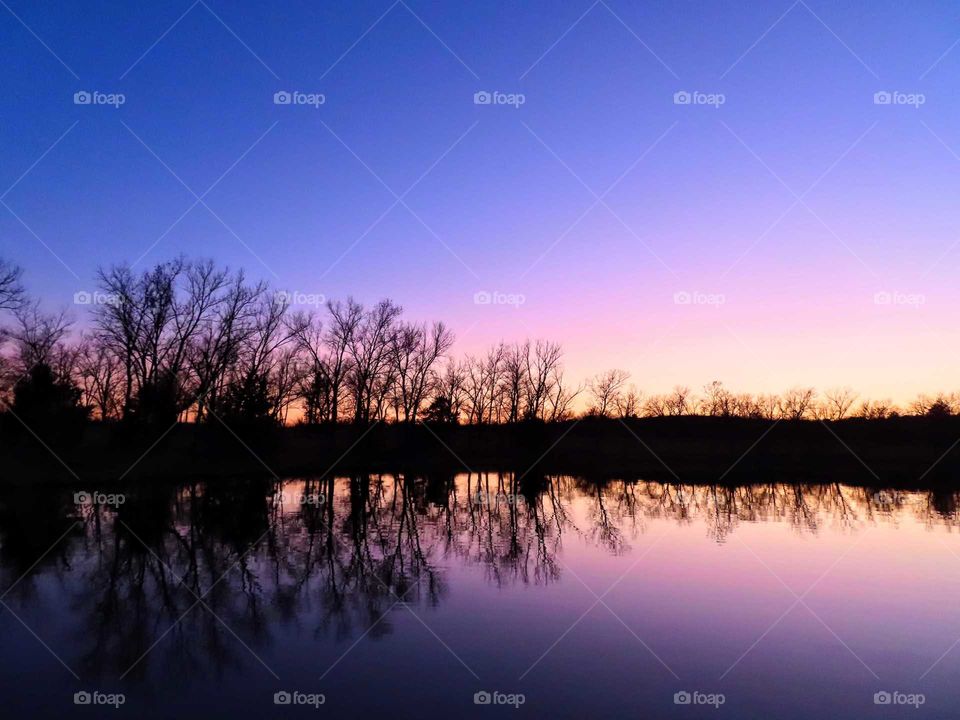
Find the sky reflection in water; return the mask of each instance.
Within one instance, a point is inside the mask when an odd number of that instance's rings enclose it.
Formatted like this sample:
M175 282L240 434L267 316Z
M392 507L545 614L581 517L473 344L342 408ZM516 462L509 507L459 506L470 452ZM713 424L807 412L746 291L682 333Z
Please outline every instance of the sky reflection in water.
M715 487L612 481L600 484L569 477L523 478L518 486L509 475L422 477L373 475L328 481L300 480L130 490L119 507L74 502L72 492L17 492L4 496L0 513L3 604L0 608L0 688L11 716L50 716L74 710L74 691L124 692L123 708L84 708L89 715L167 717L176 712L258 717L313 709L275 707L274 692L324 693L317 717L490 715L683 717L706 713L730 717L941 716L960 699L954 680L960 668L960 610L952 600L960 580L960 542L954 493L880 491L836 485ZM474 693L484 690L525 695L521 709L474 705ZM874 705L876 691L924 694L921 708ZM675 705L675 692L723 693L721 708Z

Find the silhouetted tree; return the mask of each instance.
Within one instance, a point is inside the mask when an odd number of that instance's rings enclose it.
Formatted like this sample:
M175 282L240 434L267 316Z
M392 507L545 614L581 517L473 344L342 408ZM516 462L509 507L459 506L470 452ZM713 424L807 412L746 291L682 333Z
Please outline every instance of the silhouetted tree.
M583 390L583 386L569 387L565 381L563 368L558 365L554 370L546 405L545 420L552 422L567 420L572 416L572 403Z
M269 394L269 381L265 375L251 372L246 376L230 385L218 405L219 419L229 426L241 424L245 426L271 422L273 418L273 406Z
M856 412L857 417L868 419L886 419L898 415L899 413L895 405L889 400L865 400L860 406Z
M637 390L635 386L631 385L626 392L622 392L614 400L615 409L618 417L623 418L634 418L638 417L642 411L642 394Z
M616 409L621 397L622 390L630 376L626 371L613 369L596 375L589 385L589 389L593 398L593 403L590 412L601 417L609 417Z
M26 301L19 269L0 259L0 310L12 311L13 324L0 334L0 397L11 403L15 383L37 365L45 365L56 382L81 391L80 402L99 420L123 419L148 423L207 422L217 415L247 422L282 424L302 418L305 423L395 421L416 422L422 418L437 422L508 423L529 420L556 422L575 416L574 402L586 388L591 394L587 412L606 417L675 416L695 414L762 419L843 419L851 415L880 420L902 412L889 401L864 401L854 412L855 393L849 388L827 390L819 401L814 388L793 388L782 395L733 393L717 380L706 385L699 397L682 385L664 394L645 395L627 383L628 373L617 369L595 376L586 386L570 384L564 377L561 345L543 340L495 344L485 352L459 360L449 357L454 335L443 323L413 323L403 319L401 307L386 299L369 308L354 300L330 301L317 314L291 313L289 296L208 261L191 261L181 257L137 272L126 264L99 270L98 283L103 295L92 309L94 328L70 343L71 322L64 313L49 313ZM907 408L911 414L941 417L960 414L960 394L921 395Z
M464 404L466 399L464 388L466 377L465 362L449 359L446 363L442 371L435 371L432 385L433 395L430 405L439 401L441 407L449 408L455 422L459 422L463 413Z
M849 413L858 395L851 388L834 388L827 390L824 394L824 401L821 407L821 414L825 419L834 420L840 420L846 417Z
M71 324L64 312L49 314L42 312L39 308L39 303L23 304L14 313L16 324L8 333L15 347L14 370L21 375L27 373L37 364L45 364L51 367L57 364L57 356L62 350L62 341L68 334Z
M559 344L543 340L537 340L531 349L530 345L526 345L527 375L526 406L524 415L528 419L538 419L543 420L553 385L556 380L556 373L562 357L562 350Z
M734 414L734 397L723 385L720 381L714 381L703 387L704 396L701 400L701 409L702 413L709 416L722 417L726 417Z
M127 418L141 424L168 426L176 422L180 413L181 406L180 399L180 385L177 377L172 371L166 371L155 376L148 382L141 385L133 402L129 406Z
M925 415L929 417L939 418L948 417L954 414L950 404L944 398L936 398L926 410Z
M383 300L363 314L363 318L352 334L347 345L347 351L352 364L347 378L353 394L354 422L365 423L381 418L384 410L386 397L394 377L394 366L391 361L391 351L397 330L396 323L402 309L388 300Z
M447 424L457 424L458 418L451 405L449 398L441 395L435 396L423 413L423 419L428 422Z
M429 384L433 379L432 369L437 360L448 352L454 341L453 333L442 323L435 323L429 330L424 326L400 324L393 336L391 352L395 376L395 392L399 408L405 421L415 422L421 406L430 389Z
M91 406L97 418L103 420L119 418L123 400L121 395L122 373L119 360L108 348L97 343L92 338L84 338L78 349L76 364L76 372L82 387L84 397Z
M25 292L22 284L22 269L0 258L0 310L17 310L26 302Z
M666 405L668 414L678 416L689 414L691 410L690 391L688 387L677 385L666 398Z
M69 378L58 377L47 363L40 362L32 366L25 376L14 385L12 410L17 420L46 441L63 439L78 436L81 425L89 416L89 408L81 404L81 390L72 383Z
M793 388L786 392L781 399L780 404L780 409L781 417L788 419L798 420L806 417L813 411L816 392L813 388Z

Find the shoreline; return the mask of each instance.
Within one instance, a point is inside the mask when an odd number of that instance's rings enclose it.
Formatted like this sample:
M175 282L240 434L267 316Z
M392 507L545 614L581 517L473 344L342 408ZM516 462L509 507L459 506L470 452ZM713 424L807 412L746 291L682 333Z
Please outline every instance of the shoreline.
M68 485L167 480L174 474L177 481L252 476L315 476L329 473L402 472L450 473L465 472L512 472L518 475L556 474L702 484L748 484L760 482L826 482L911 488L960 486L960 418L901 417L883 420L781 421L685 416L620 420L592 418L551 424L533 423L476 426L381 424L365 427L349 425L303 426L236 431L216 426L181 424L166 431L89 422L78 443L52 444L50 451L28 434L6 431L0 445L0 483L7 485Z

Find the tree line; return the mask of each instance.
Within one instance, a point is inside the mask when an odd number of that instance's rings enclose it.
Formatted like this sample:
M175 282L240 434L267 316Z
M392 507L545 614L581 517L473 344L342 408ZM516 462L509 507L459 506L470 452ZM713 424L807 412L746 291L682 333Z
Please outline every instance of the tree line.
M48 312L25 292L20 269L0 259L0 309L6 316L0 336L0 397L21 421L49 422L51 418L156 423L229 421L279 424L368 423L376 421L488 424L530 421L556 422L581 415L624 418L699 415L772 419L840 419L851 416L880 419L903 414L960 415L960 395L921 396L904 409L888 401L862 400L848 387L819 393L803 386L778 395L735 393L714 381L697 393L682 385L665 394L643 395L624 370L609 370L577 385L565 378L561 345L545 340L499 343L480 355L453 356L454 334L443 322L419 323L406 320L401 307L388 299L367 306L351 298L330 301L311 313L291 306L291 296L208 260L194 261L181 257L138 272L124 264L98 270L96 294L84 296L91 303L89 323L80 331L66 311Z

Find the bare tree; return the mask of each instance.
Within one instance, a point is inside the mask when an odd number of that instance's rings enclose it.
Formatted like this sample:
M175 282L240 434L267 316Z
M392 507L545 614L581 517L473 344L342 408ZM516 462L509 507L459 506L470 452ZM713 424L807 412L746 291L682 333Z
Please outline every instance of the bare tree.
M910 404L910 411L916 415L936 416L940 417L944 416L957 414L960 409L960 404L955 394L938 393L936 396L930 396L925 394L921 394Z
M331 400L331 420L337 423L342 397L342 393L352 369L350 350L357 332L363 320L364 312L363 307L352 298L347 298L345 303L330 301L326 305L329 316L329 326L324 338L329 354L328 366Z
M615 407L617 414L620 418L634 418L639 417L642 411L642 394L635 386L631 385L625 393L621 393L615 400Z
M644 403L643 411L645 416L650 417L662 417L668 414L668 408L667 399L661 395L650 395Z
M807 388L797 387L789 390L783 395L780 401L780 411L783 418L796 420L805 418L813 412L816 395L816 391L812 388Z
M858 395L851 388L844 388L835 388L825 391L824 398L821 409L825 419L834 420L840 420L846 417L849 413Z
M562 347L558 344L538 339L531 349L528 343L526 356L527 374L526 404L525 417L532 419L543 419L547 400L552 389L552 384L562 356Z
M391 351L396 379L396 394L404 420L414 423L429 389L428 383L432 380L431 370L438 359L446 354L452 346L454 339L452 332L441 322L434 324L431 328L410 324L401 324L394 335Z
M668 414L678 416L690 414L692 405L691 400L690 391L688 387L679 385L674 387L670 394L667 396L666 403Z
M401 308L384 299L364 314L363 319L349 340L348 349L351 365L349 380L353 393L355 422L365 423L382 416L384 404L393 374L390 354L396 328L396 322L401 313Z
M77 357L77 372L85 403L93 408L94 416L102 420L118 419L122 410L122 371L119 359L106 347L97 343L89 337L82 340Z
M107 301L96 306L95 315L102 341L109 346L122 361L125 373L124 416L129 417L133 411L135 399L142 403L149 397L152 403L159 402L159 396L164 395L166 405L177 402L179 380L172 368L165 367L165 362L171 350L171 328L175 326L178 313L177 282L186 267L185 259L179 258L171 262L159 264L137 277L127 265L99 271L99 285L106 292Z
M138 355L141 342L141 333L144 326L144 294L142 284L129 267L121 265L98 271L99 286L104 290L110 301L96 306L94 316L98 329L98 342L105 346L119 359L124 372L123 417L129 417L138 380Z
M26 301L25 292L22 285L22 269L0 258L0 310L16 310L22 307Z
M207 406L217 407L238 361L241 349L255 331L258 311L267 287L262 283L247 285L242 271L235 274L224 291L210 321L204 324L191 344L190 364L195 380L195 414L197 421L207 420Z
M899 415L899 411L890 399L884 400L865 400L856 411L856 416L861 418L870 419L885 419Z
M732 396L732 413L736 416L746 418L760 418L765 417L761 400L748 393L740 393Z
M551 422L556 422L569 419L572 415L571 408L574 400L583 390L583 386L568 387L565 382L563 369L559 366L554 373L548 398L545 419Z
M467 362L458 361L451 358L446 362L442 371L434 371L434 378L431 384L433 396L428 413L434 420L441 420L445 422L459 422L464 410L466 399L465 389L467 372Z
M621 369L598 374L585 387L569 385L564 377L561 345L543 340L494 345L485 354L458 362L448 357L455 338L446 325L403 322L401 308L386 299L367 309L354 299L327 303L325 314L291 313L286 295L273 297L265 283L247 283L242 272L233 273L210 262L178 258L136 273L126 264L99 271L99 284L108 300L93 307L94 331L68 343L70 323L64 313L49 315L25 300L19 269L0 259L0 310L13 310L14 325L0 339L10 342L0 356L0 369L8 395L14 378L42 363L56 380L82 393L82 401L101 419L170 416L201 421L222 410L284 423L301 416L308 422L336 422L346 416L363 423L389 418L415 423L420 418L487 423L526 420L558 421L571 417L574 399L586 388L591 396L590 412L607 417L686 415L695 412L717 417L842 419L851 415L857 395L848 388L826 390L820 403L813 388L794 388L781 395L733 394L718 381L708 383L698 399L683 385L664 395L642 396ZM939 416L960 414L960 393L921 395L909 408L914 414ZM886 418L901 412L890 401L863 401L854 413L864 418Z
M15 358L14 371L22 375L27 373L34 367L42 364L56 370L56 351L61 342L68 334L72 323L67 318L65 312L50 314L40 311L38 302L20 306L14 313L16 324L8 333L15 346Z
M270 412L270 417L280 424L287 424L291 407L300 396L299 390L307 373L306 366L298 349L294 343L290 343L280 351L271 354L275 356L268 378L269 399L271 403Z
M589 389L593 399L592 413L602 417L609 417L621 400L621 391L630 376L625 370L612 369L599 374L590 382Z
M501 378L504 360L507 351L504 343L500 343L488 351L484 359L470 356L466 359L464 390L467 402L469 422L480 424L494 421L498 400L503 388Z
M306 423L313 424L332 419L332 414L331 360L324 339L324 328L321 320L311 314L297 313L289 320L288 325L295 338L298 351L304 356L305 360L302 376L299 383L299 396L303 403L303 418Z
M761 417L769 420L782 418L782 400L778 395L770 394L762 394L757 397L756 403Z
M706 415L718 417L727 417L732 415L734 410L734 397L723 385L720 381L714 381L703 387L704 396L700 402L701 412Z
M520 420L526 400L526 392L529 384L527 372L528 368L527 359L530 353L530 344L528 340L524 343L515 345L507 350L503 362L503 394L506 407L506 422L516 422Z

